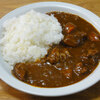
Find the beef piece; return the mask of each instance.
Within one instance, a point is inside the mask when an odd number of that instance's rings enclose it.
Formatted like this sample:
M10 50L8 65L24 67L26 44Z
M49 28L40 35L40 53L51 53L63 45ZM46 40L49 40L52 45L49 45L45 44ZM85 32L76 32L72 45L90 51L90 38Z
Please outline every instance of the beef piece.
M65 33L68 34L73 31L76 27L73 23L69 22L65 25Z
M89 49L87 55L90 56L96 56L94 55L98 54L99 51L95 48L96 49Z
M69 79L72 77L72 69L65 69L61 71L66 78Z
M94 41L100 41L100 35L94 32L91 32L88 36L89 40Z
M65 62L66 60L67 59L71 57L70 53L68 52L67 48L60 48L60 57L59 55L60 59L60 62Z
M16 64L13 70L13 71L17 78L23 81L24 81L26 72L25 68L25 64L23 63L19 63L17 64Z
M72 47L76 47L80 42L80 40L75 38L73 35L68 35L66 36L65 36L63 41L64 43L65 44Z
M83 53L81 57L82 62L86 65L95 65L97 62L97 60L99 56L99 51L95 48L88 48L90 49L86 49L88 50L84 52Z
M63 40L64 44L69 45L67 46L75 47L83 43L85 38L87 34L84 32L76 31L71 34L69 34L65 35Z
M47 58L49 62L53 64L59 62L60 49L61 48L55 47L54 47L49 54Z
M56 47L54 47L51 51L50 53L49 51L49 54L47 58L48 61L52 64L53 64L60 62L64 62L68 57L72 57L71 56L66 48L60 47L62 48Z
M87 67L84 67L82 62L78 62L80 63L77 63L74 69L75 74L78 76L81 74L85 74L83 73L87 72L88 68L87 70Z

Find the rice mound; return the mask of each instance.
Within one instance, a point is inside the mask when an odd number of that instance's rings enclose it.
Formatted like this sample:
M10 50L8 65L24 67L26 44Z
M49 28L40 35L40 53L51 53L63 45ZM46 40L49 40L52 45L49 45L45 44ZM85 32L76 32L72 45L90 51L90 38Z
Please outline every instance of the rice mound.
M24 14L17 17L11 18L4 22L3 26L3 30L2 34L3 36L0 41L1 48L1 52L4 59L6 61L11 65L13 65L20 62L32 61L36 61L36 60L41 58L45 56L47 54L47 50L51 47L49 46L53 44L58 44L63 38L62 32L62 28L60 24L56 18L52 15L50 16L46 14L40 13L33 10L30 11Z

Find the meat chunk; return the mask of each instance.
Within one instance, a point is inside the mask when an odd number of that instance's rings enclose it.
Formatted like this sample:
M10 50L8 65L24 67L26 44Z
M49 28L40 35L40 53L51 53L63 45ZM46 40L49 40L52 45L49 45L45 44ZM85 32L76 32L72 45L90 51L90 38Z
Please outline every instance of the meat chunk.
M84 32L76 31L71 34L69 34L65 35L64 39L63 40L64 44L68 45L69 46L74 47L78 46L78 45L83 43L85 38L87 34Z
M60 54L59 59L60 57L60 62L65 62L66 60L67 59L71 57L70 53L68 52L67 48L60 48Z
M65 25L65 33L68 34L73 31L76 27L73 23L69 22Z
M82 62L78 62L80 63L77 63L74 69L75 74L78 76L81 74L85 73L86 71L87 73L87 67L84 67Z
M16 64L13 70L13 71L17 78L23 81L24 81L26 72L25 69L25 64L23 63L19 63L17 64Z
M98 54L99 51L96 49L89 49L87 55L89 56L93 56L97 54Z
M89 65L87 64L91 65L95 65L99 56L98 57L99 51L95 48L91 48L86 50L88 51L86 52L84 52L81 57L82 62L86 65Z
M70 69L66 69L62 70L63 75L68 79L70 79L72 76L72 70Z
M54 64L58 62L64 62L68 57L72 57L71 56L67 49L62 47L63 48L55 47L53 49L49 54L47 58L50 63Z
M91 32L88 36L89 40L94 41L100 41L100 35L95 33L96 32Z
M60 48L56 47L53 48L53 49L49 54L47 58L49 62L53 64L59 62L60 50Z
M75 38L73 35L68 35L66 36L65 36L63 41L64 43L65 44L72 47L76 47L80 42L80 40Z

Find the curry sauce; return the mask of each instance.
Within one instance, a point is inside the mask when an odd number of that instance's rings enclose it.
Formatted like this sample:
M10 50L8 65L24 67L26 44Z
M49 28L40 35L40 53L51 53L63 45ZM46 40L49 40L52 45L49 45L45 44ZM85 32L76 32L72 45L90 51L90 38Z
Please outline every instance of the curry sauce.
M85 78L91 73L94 71L97 66L99 62L100 58L100 36L98 31L89 23L83 19L76 15L71 14L62 12L50 12L49 15L53 14L58 20L62 27L62 32L64 36L63 40L58 44L57 45L53 44L48 51L48 54L43 58L34 62L17 63L14 67L13 71L12 71L15 76L15 77L24 82L30 84L34 86L43 87L51 87L49 88L56 87L61 87L73 84L74 83L78 82Z

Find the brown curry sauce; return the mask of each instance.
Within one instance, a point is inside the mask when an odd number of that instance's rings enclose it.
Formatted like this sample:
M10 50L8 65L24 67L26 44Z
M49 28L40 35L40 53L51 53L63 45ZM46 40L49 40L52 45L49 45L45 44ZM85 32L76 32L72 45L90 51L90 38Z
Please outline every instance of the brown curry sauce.
M51 12L47 14L51 15L52 14L57 18L61 25L63 30L62 32L64 36L64 38L59 44L51 46L52 47L48 50L48 54L43 58L35 62L17 63L14 67L13 71L12 71L15 76L15 77L24 82L30 84L34 86L43 87L51 87L49 88L56 87L61 87L69 85L80 81L85 78L91 73L92 73L98 64L100 59L100 36L99 34L93 26L83 19L76 15L71 14L62 12Z

